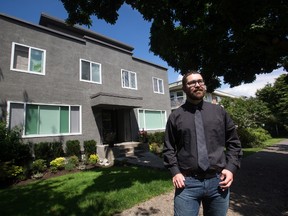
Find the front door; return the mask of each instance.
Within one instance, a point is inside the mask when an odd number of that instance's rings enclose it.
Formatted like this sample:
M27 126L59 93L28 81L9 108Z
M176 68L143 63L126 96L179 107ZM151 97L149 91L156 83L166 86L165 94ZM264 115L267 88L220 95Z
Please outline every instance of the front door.
M116 142L117 138L117 112L114 110L102 110L102 129L103 139L103 143L112 144Z

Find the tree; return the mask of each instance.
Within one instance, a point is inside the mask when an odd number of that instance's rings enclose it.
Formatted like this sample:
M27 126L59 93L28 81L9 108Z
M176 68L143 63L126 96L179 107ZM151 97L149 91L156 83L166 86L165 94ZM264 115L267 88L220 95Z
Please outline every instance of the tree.
M275 81L274 85L268 84L263 88L256 91L256 98L266 103L268 107L275 117L275 122L277 122L281 128L282 125L286 131L284 131L287 135L288 131L288 75L284 74L280 75Z
M288 66L288 0L237 0L233 1L225 0L176 0L159 0L155 1L139 0L92 0L88 1L78 0L61 0L68 13L67 23L91 26L92 22L90 17L94 15L112 24L117 21L119 8L125 3L141 13L144 19L151 22L150 50L165 61L178 72L184 74L188 69L201 70L202 74L206 81L209 92L220 86L219 77L223 77L225 82L232 87L245 83L254 82L256 74L269 73L278 68L283 67L287 72Z
M242 146L246 148L249 147L257 147L263 145L263 142L271 137L271 136L266 129L266 125L270 122L273 116L268 108L265 103L255 98L251 97L247 99L238 98L234 99L232 98L228 98L222 99L220 103L224 106L227 111L237 126L237 130Z

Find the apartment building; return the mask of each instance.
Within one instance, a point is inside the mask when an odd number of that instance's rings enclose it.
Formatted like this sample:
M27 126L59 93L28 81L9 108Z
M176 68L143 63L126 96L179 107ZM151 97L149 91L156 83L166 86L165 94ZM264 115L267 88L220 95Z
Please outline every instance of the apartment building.
M96 140L98 146L114 143L134 142L138 140L139 130L153 131L164 130L167 118L171 109L170 105L167 68L133 56L133 47L78 26L69 26L63 21L45 14L41 14L39 24L30 23L4 14L0 14L0 51L0 118L6 120L8 128L21 127L23 140L33 142L79 140L82 145L85 140Z

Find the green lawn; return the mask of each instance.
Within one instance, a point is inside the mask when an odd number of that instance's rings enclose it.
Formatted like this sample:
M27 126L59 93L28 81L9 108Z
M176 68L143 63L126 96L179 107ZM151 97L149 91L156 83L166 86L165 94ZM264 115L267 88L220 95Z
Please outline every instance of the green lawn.
M136 167L126 166L128 167L97 168L93 170L80 172L59 177L52 178L47 180L40 180L24 186L15 186L11 188L0 190L0 215L6 216L11 215L15 216L18 215L36 216L43 215L88 215L107 216L122 211L150 198L156 196L173 189L171 181L171 177L168 171L163 171L141 167Z

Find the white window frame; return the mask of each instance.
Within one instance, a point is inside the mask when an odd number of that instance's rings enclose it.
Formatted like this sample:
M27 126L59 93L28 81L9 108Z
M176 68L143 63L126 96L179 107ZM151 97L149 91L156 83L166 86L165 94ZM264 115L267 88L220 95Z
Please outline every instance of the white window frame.
M138 126L141 131L143 129L147 131L163 130L164 130L166 125L167 119L167 114L166 110L162 110L146 109L139 109L141 108L137 109L137 112ZM144 116L144 123L143 121L144 127L141 127L140 122L140 110L144 112L143 113L145 116L145 112L148 111L163 112L164 112L164 118L163 120L164 124L162 128L158 128L148 129L146 123L146 119Z
M80 81L92 83L98 84L102 84L102 67L100 63L95 62L80 58L82 59L79 60L80 64L79 62L80 69L79 67L80 74L79 72L80 77ZM90 64L90 80L82 79L82 61L84 61ZM94 64L99 66L99 82L93 81L92 78L92 65Z
M46 50L30 46L14 42L12 42L12 50L11 54L10 69L12 71L22 72L31 74L40 75L45 75L46 67ZM29 50L28 59L27 70L18 69L13 67L14 63L15 47L16 45L28 48ZM43 52L42 67L42 71L40 72L30 71L30 65L31 53L31 49L37 50Z
M24 108L23 107L23 112L22 137L24 138L28 138L47 137L63 136L78 135L82 135L82 107L81 105L77 105L59 104L54 104L40 103L36 103L13 101L8 101L7 104L7 112L8 114L6 119L7 123L7 127L10 127L9 122L10 124L10 109L11 103L14 104L23 104ZM65 106L69 107L69 132L67 133L47 134L37 134L25 135L26 131L25 132L25 127L26 121L25 123L26 117L26 107L29 103L29 105L48 106L54 106L58 107ZM79 132L77 132L71 133L70 117L71 111L71 107L79 107Z
M161 79L156 77L152 77L153 92L156 93L160 94L164 94L164 83L163 79ZM155 79L157 83L157 89L155 89L154 82ZM162 92L159 90L161 89L160 86L160 84L162 88Z
M137 90L138 86L137 88L138 85L137 84L137 74L136 72L128 71L130 70L121 69L121 82L122 88L132 89L133 90ZM129 77L128 78L129 86L125 86L124 84L123 75L124 72L127 72ZM135 88L131 86L131 74L134 74L135 76Z

